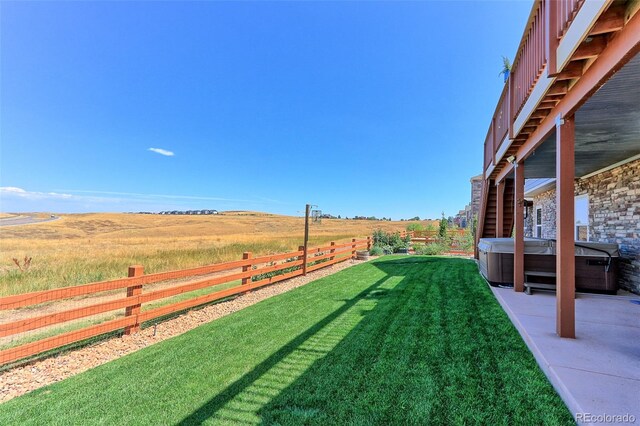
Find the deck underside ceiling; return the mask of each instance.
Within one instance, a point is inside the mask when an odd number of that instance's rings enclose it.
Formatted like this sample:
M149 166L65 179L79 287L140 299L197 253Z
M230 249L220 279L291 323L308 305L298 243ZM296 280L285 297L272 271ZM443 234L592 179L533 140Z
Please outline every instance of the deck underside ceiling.
M640 54L637 54L575 113L575 135L576 177L581 177L638 155L640 155ZM554 131L526 161L526 178L555 178L555 160L556 152Z

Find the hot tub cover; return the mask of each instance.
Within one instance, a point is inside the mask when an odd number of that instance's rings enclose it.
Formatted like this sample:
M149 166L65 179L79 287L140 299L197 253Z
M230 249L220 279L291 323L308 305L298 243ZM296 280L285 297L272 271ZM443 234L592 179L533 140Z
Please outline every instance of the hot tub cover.
M613 243L588 242L578 241L575 247L575 256L609 257L619 257L618 245ZM511 238L481 238L478 244L478 249L483 252L492 253L514 253L514 240ZM556 255L556 242L552 240L531 238L525 238L524 250L525 254Z

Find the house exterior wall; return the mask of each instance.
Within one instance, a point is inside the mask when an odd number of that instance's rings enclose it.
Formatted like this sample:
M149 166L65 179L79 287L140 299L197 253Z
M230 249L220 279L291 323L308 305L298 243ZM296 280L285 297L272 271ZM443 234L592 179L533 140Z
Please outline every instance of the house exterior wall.
M466 214L466 221L469 227L473 223L473 219L478 216L480 208L482 189L483 175L479 175L474 177L470 179L471 185L471 201L469 205L465 208Z
M542 218L542 227L541 238L550 239L555 239L556 235L556 193L555 188L535 196L533 200L532 215L531 214L532 220L531 234L529 236L536 237L536 214L537 209L541 208Z
M619 284L621 288L640 294L640 159L585 179L576 179L575 184L575 196L585 194L589 195L589 237L591 241L615 243L619 245L621 253L619 276ZM556 190L552 189L534 197L533 202L531 226L525 229L525 236L535 236L535 209L542 206L542 238L555 238L556 234Z
M532 237L534 234L533 224L534 222L534 216L535 212L532 207L526 207L525 210L525 214L524 235L527 237Z

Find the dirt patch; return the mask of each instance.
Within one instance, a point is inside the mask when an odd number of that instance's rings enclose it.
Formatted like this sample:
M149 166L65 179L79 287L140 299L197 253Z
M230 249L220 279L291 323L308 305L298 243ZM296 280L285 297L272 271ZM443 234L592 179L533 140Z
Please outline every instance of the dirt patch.
M308 273L306 277L297 277L239 296L234 299L189 312L167 321L158 324L154 335L154 327L149 327L134 335L128 336L116 337L60 355L13 368L0 374L0 403L80 373L151 345L175 336L269 298L283 293L357 264L364 261L350 260Z

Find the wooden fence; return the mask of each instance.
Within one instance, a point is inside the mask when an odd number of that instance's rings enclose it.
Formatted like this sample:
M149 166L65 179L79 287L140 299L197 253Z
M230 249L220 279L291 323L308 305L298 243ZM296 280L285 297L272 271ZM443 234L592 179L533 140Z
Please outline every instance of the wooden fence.
M454 254L465 255L473 253L473 249L469 250L462 247L461 241L468 231L464 229L447 229L447 239L443 242L438 230L409 231L401 233L401 237L411 236L411 242L422 242L426 244L435 243L443 243L448 246L447 254Z
M186 310L194 307L240 294L290 278L303 275L303 270L311 272L355 257L357 249L370 249L373 240L369 237L341 244L330 243L326 246L307 249L306 256L303 245L296 251L253 258L251 253L245 253L241 260L189 269L145 275L141 265L131 266L127 278L98 282L76 286L9 296L0 298L0 311L36 306L43 303L62 300L81 296L85 298L103 293L126 289L126 296L84 306L0 324L0 338L19 334L100 314L124 310L124 317L106 320L100 323L6 349L0 351L0 365L19 360L110 332L122 331L126 334L138 332L142 323ZM229 283L240 281L239 285L158 307L143 308L146 303ZM160 283L171 280L202 276L211 274L217 275L185 283L179 283L165 288L143 291L145 285Z

